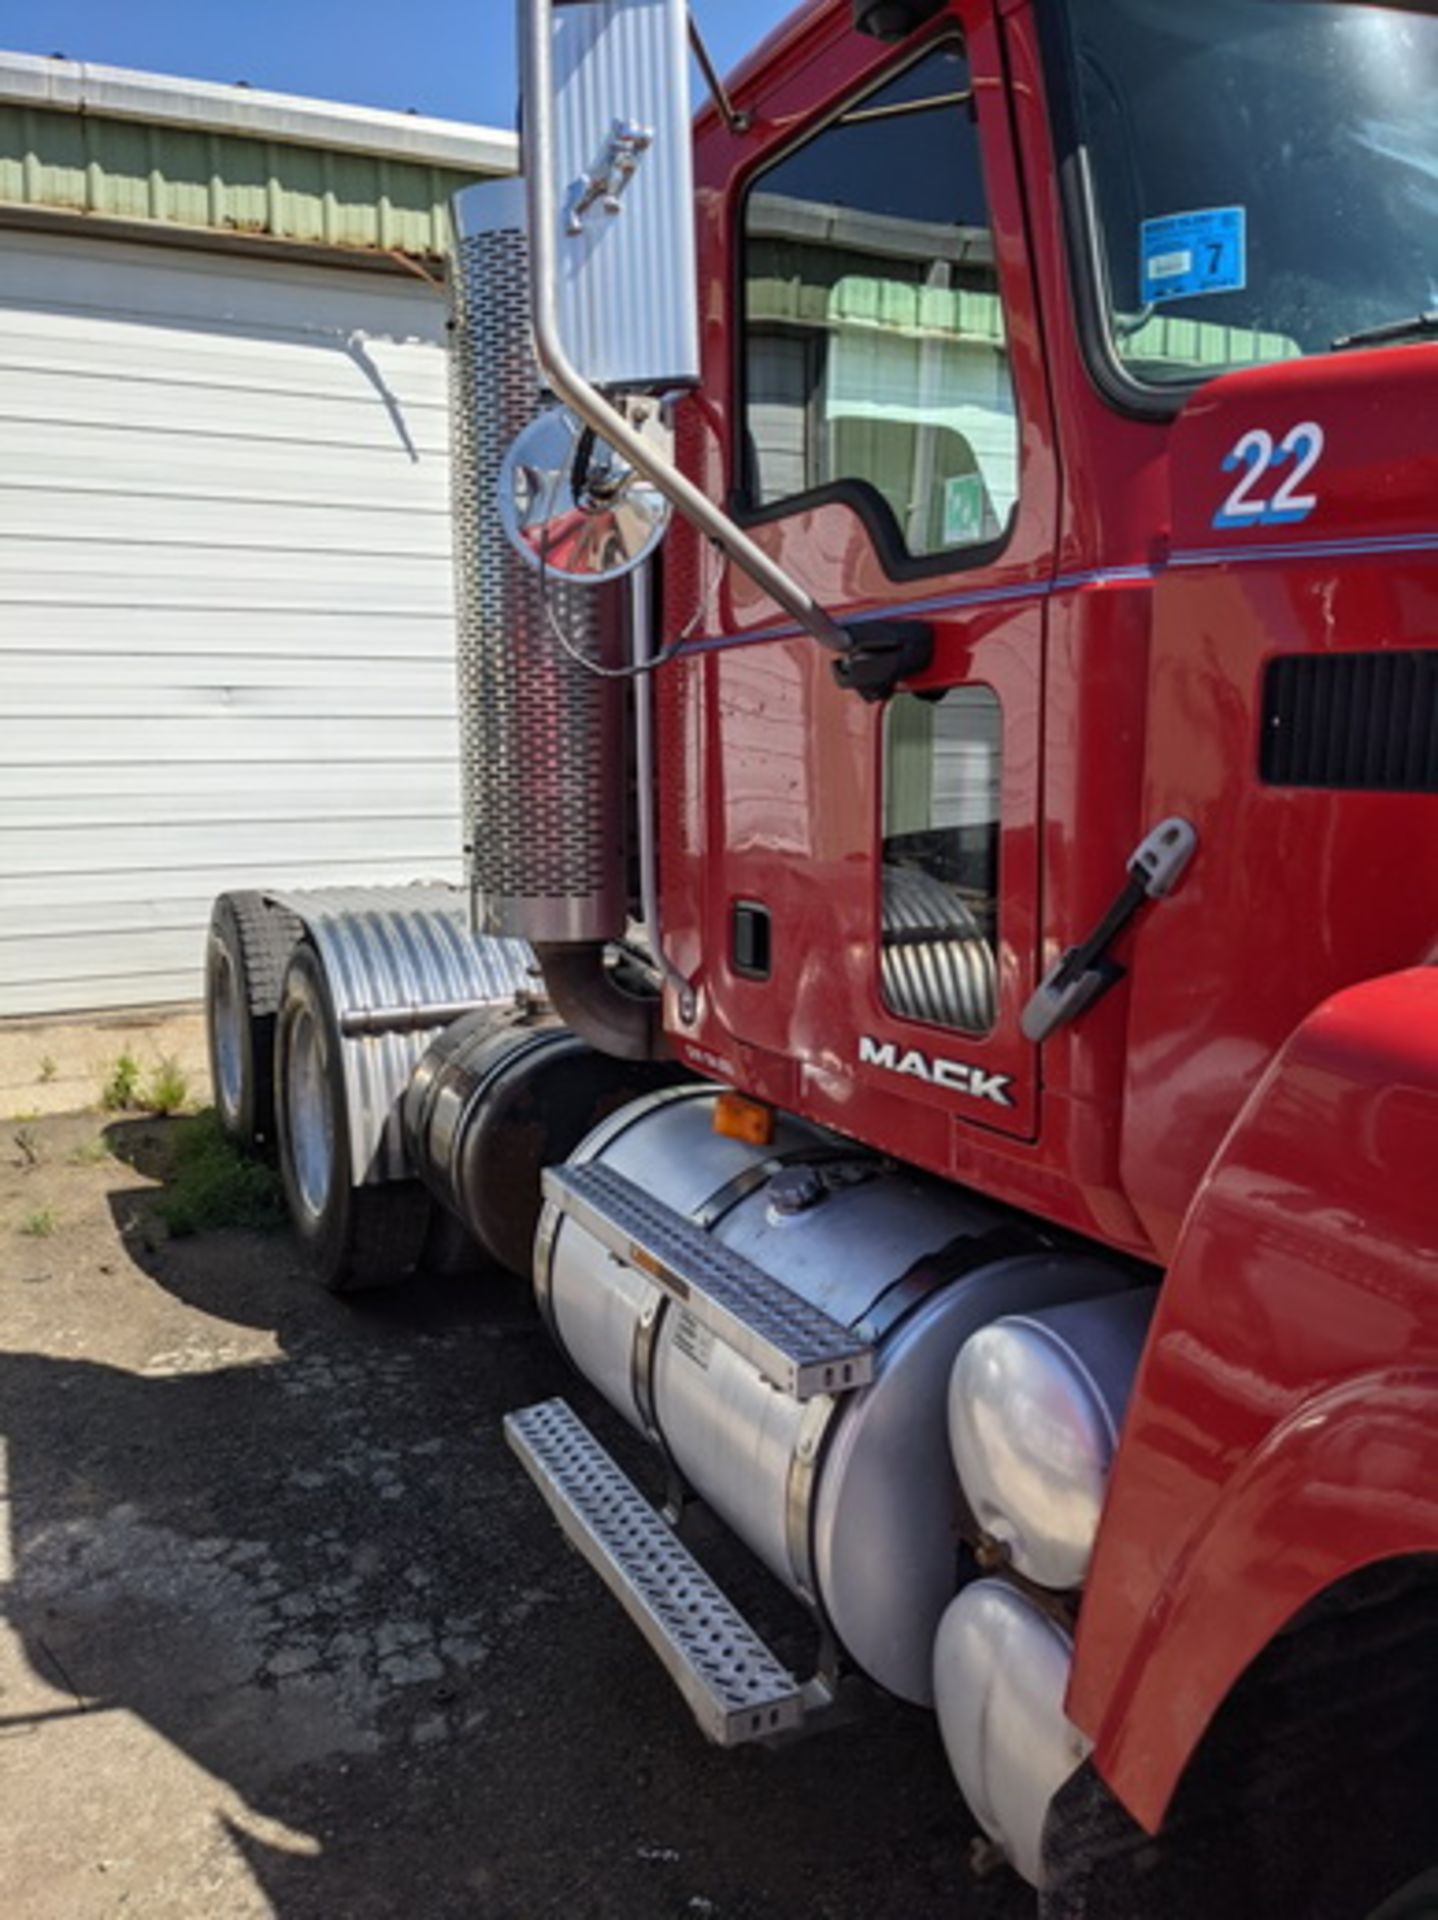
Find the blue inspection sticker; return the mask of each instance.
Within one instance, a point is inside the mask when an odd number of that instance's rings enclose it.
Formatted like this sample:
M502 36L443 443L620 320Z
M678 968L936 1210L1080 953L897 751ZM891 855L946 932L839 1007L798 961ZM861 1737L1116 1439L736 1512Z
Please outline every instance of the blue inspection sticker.
M1143 300L1148 303L1242 289L1246 286L1246 208L1237 206L1187 212L1144 221L1141 228L1141 264Z

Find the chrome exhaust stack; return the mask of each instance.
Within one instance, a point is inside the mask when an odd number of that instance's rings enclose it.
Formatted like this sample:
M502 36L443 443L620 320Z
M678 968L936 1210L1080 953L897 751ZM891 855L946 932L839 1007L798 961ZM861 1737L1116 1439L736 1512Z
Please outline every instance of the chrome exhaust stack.
M478 185L456 196L451 368L452 456L463 799L469 881L478 930L523 938L535 946L591 946L623 937L627 920L626 823L627 722L624 683L585 669L621 667L627 650L627 592L621 580L582 587L568 583L556 567L542 575L518 556L504 530L499 504L501 472L516 437L546 410L530 346L524 195L518 180ZM556 644L557 626L569 647Z

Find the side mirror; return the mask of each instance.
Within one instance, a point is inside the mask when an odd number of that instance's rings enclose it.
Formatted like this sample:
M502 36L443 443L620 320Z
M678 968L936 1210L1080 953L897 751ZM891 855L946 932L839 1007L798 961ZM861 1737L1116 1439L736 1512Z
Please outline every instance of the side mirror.
M553 408L527 425L515 439L501 465L498 485L501 522L513 548L529 566L573 584L599 584L624 577L648 560L667 530L670 507L658 490L626 460L564 408ZM655 407L640 428L651 440L664 432Z
M686 0L521 0L524 37L522 125L523 167L529 181L534 309L542 336L551 320L557 344L579 377L606 391L664 392L696 384L699 376L698 309Z

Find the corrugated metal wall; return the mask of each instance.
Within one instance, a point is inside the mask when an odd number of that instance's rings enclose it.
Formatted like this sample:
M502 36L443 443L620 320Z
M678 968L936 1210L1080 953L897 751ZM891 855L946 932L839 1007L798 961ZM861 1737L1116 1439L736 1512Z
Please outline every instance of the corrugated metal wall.
M443 300L418 279L13 231L0 234L0 808L0 1016L190 999L200 990L201 927L221 887L459 876L459 845Z
M150 125L91 114L55 113L0 102L0 203L128 220L144 220L325 245L436 255L449 250L448 200L475 176L407 161L193 129Z

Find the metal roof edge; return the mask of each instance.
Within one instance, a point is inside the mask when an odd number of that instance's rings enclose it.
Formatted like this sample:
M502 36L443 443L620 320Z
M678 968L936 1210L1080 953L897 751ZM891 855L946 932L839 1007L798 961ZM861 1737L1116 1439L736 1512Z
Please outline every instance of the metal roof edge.
M240 86L178 78L60 58L0 51L0 102L50 111L101 116L332 149L473 172L512 173L518 165L518 140L512 132L438 118L337 103Z

